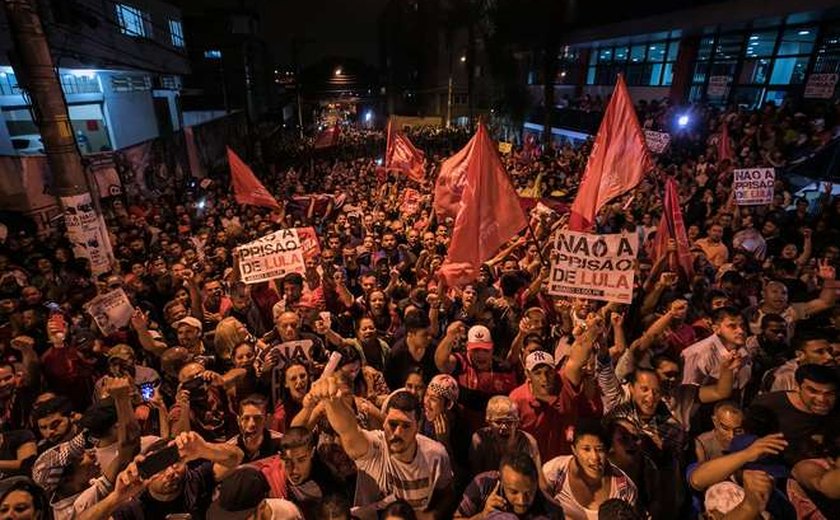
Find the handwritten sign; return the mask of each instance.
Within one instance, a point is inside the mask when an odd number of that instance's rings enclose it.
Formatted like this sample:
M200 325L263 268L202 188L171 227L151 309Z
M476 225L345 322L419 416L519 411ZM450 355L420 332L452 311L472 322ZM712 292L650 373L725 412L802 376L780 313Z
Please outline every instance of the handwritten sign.
M733 189L735 201L737 205L762 205L771 203L773 199L775 182L775 172L774 168L752 168L748 169L735 169L733 175Z
M667 148L670 142L670 135L665 132L658 132L649 130L645 130L645 137L647 146L650 151L657 154L663 153Z
M510 154L512 151L512 143L508 142L499 142L498 145L498 149L500 153L505 154Z
M597 235L563 230L558 234L552 254L549 293L553 295L625 303L632 303L635 272L635 262L638 251L638 234L634 233L623 234Z
M254 241L238 247L239 257L239 267L242 281L247 284L251 284L280 278L291 272L304 273L305 267L303 250L300 237L296 229L286 229L272 233Z
M134 309L125 292L120 288L98 296L91 300L86 306L86 311L93 317L94 321L104 336L112 334L128 324L134 311Z

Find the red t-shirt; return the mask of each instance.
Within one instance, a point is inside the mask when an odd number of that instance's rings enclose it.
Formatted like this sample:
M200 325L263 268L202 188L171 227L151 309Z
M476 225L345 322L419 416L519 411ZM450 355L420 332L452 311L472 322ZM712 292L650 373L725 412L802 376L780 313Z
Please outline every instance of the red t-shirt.
M579 416L584 415L584 411L596 412L594 403L590 403L583 393L583 386L574 387L558 370L558 377L560 385L560 394L550 403L536 399L531 391L529 381L511 391L510 398L518 405L521 429L532 435L537 441L542 460L547 461L557 456L571 454L574 426Z
M459 401L463 408L462 420L466 422L471 431L475 431L484 425L487 403L492 396L508 394L516 388L517 380L516 373L512 370L504 368L494 361L492 371L478 372L469 361L467 355L459 352L455 357L457 361L456 367L452 375L457 380L459 387Z

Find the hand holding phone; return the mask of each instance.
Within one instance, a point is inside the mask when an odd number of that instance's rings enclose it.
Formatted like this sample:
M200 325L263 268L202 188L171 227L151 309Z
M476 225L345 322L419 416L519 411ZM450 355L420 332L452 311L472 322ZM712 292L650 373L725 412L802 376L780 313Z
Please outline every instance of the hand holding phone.
M150 478L171 466L180 461L181 457L177 446L173 445L154 452L137 462L137 468L140 475L144 480Z

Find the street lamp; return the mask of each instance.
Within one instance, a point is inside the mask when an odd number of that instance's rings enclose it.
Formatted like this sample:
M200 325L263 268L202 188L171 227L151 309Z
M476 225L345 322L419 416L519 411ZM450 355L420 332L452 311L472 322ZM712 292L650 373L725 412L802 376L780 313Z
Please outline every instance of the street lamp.
M341 67L337 67L334 72L334 75L337 76L341 76L343 71Z
M465 63L467 59L468 58L464 55L460 57L460 61L463 63Z

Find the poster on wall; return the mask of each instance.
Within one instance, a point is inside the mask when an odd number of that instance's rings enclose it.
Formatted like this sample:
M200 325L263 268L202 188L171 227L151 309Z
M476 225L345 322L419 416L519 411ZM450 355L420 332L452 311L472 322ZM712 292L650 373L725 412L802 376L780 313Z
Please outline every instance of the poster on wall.
M805 87L804 98L827 99L831 99L834 95L835 90L840 74L834 73L816 73L809 76Z
M639 236L635 233L599 235L564 230L558 233L552 254L549 287L549 294L557 296L599 300L630 304L632 300L635 276L635 264L638 251Z
M748 168L746 169L735 169L733 173L733 188L735 203L740 206L749 205L763 205L771 203L774 195L775 179L775 168Z

